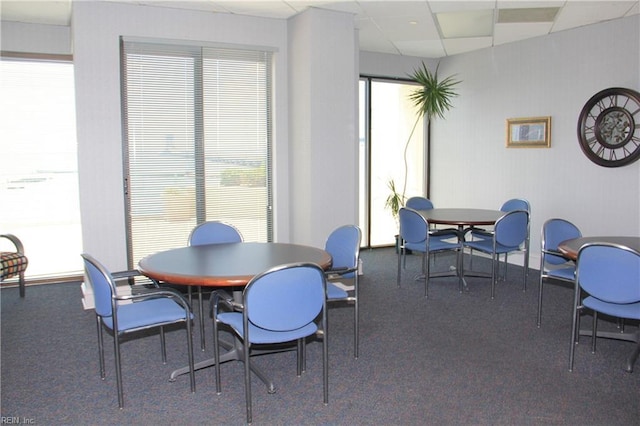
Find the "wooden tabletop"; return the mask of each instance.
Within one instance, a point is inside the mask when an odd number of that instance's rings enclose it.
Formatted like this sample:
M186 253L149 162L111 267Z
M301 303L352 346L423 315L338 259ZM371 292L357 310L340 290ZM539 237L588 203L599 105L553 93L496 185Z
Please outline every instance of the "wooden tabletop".
M227 287L232 286L244 286L256 275L278 265L290 263L311 262L320 265L323 269L327 269L331 266L332 258L325 250L302 245L279 243L243 242L239 243L192 246L159 252L148 256L140 260L138 269L145 275L159 281L175 284L197 286Z
M506 213L498 210L492 210L465 208L435 208L428 210L419 210L418 212L431 224L454 225L461 227L464 226L482 226L493 225L501 217Z
M561 242L558 246L558 250L568 258L575 260L577 259L579 249L585 244L590 243L609 243L621 245L635 250L640 252L640 237L614 236L596 236L592 237L585 237L572 239Z

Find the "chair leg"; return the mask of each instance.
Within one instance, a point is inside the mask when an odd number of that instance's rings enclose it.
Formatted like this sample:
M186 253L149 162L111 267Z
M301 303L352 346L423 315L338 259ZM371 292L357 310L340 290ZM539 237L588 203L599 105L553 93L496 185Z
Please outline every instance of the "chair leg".
M190 384L191 392L195 393L196 389L195 378L194 351L193 350L193 339L191 321L189 314L187 312L187 316L185 321L186 327L187 338L188 360L189 366Z
M24 298L25 296L25 277L24 272L21 272L19 275L19 294L21 298Z
M401 286L401 271L402 253L401 255L402 250L402 246L401 245L398 249L397 269L397 285L399 289Z
M359 285L359 279L356 270L356 274L354 278L354 294L355 298L354 303L354 358L358 359L359 353L359 293L358 287Z
M598 313L595 311L593 311L593 315L592 336L592 353L596 353L596 347L597 329L597 325Z
M198 285L197 289L198 293L199 309L199 318L201 346L201 350L205 352L205 338L204 327L205 329L204 320L205 322L204 315L204 309L203 296L202 287Z
M244 343L243 353L244 361L245 385L246 411L248 425L252 422L251 390L251 381L250 358L249 354L250 350L250 344L245 338Z
M499 255L497 255L494 250L492 254L492 268L491 289L491 299L494 299L495 293L495 289L496 281L498 277L499 273Z
M428 290L430 273L429 256L429 252L424 252L422 258L422 269L425 275L425 298L428 298Z
M118 400L119 408L123 409L124 405L123 390L122 380L121 365L120 349L119 342L119 334L114 329L114 349L115 359L116 377L118 396Z
M323 309L322 316L323 328L324 332L323 339L323 401L326 406L328 403L328 391L329 387L328 370L328 338L327 327L328 329L327 320L327 314L326 303Z
M296 373L299 378L302 374L303 370L303 366L304 360L303 361L304 351L303 347L304 345L304 340L302 339L298 339L296 343L297 372Z
M538 328L542 327L541 326L542 301L543 295L543 285L542 266L540 271L539 289L538 300L537 315L537 319L536 323Z
M102 322L100 317L96 315L97 323L98 346L99 352L99 360L100 376L103 381L105 378L105 365L104 352L103 337Z
M214 351L215 371L216 393L221 395L220 363L219 342L218 324L217 323L216 316L214 313L213 322L213 339Z
M167 360L166 351L166 342L165 338L164 327L160 327L159 334L160 335L161 347L162 360L163 364L166 364Z

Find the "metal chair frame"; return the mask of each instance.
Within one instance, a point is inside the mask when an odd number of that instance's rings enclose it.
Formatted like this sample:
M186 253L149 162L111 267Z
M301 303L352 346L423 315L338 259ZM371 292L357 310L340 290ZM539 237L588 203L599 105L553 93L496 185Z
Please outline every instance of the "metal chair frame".
M85 270L87 278L92 285L94 292L98 339L100 373L101 379L105 380L105 368L103 334L103 326L113 332L116 375L119 408L124 408L124 395L123 391L120 348L120 338L124 335L155 328L159 328L162 356L162 362L167 363L164 326L179 323L185 323L186 327L191 392L195 392L194 356L193 352L191 323L193 316L188 303L182 295L170 289L153 289L141 288L136 295L118 296L116 289L116 280L131 279L141 274L137 271L124 271L111 274L100 262L87 254L82 254L85 264ZM119 310L135 310L143 305L159 302L164 304L155 308L166 313L171 308L184 309L184 317L180 318L176 315L161 322L149 322L144 320L136 315L140 322L139 326L122 329L119 324ZM123 301L134 303L120 306Z

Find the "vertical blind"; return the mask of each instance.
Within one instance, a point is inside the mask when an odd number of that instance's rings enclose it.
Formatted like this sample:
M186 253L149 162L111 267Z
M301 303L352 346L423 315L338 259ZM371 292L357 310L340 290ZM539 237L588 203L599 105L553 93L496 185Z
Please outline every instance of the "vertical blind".
M157 251L186 245L189 233L199 222L220 220L238 227L245 241L272 241L271 176L271 51L251 50L121 40L123 130L125 177L125 198L130 266L134 266L143 256Z

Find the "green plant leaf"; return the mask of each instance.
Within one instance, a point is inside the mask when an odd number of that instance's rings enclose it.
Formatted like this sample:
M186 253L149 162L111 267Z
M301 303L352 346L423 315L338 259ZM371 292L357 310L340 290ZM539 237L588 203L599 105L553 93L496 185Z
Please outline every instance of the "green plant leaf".
M434 117L444 118L444 114L452 107L451 99L457 95L454 87L460 83L454 76L450 76L438 82L438 73L439 63L434 73L429 71L424 62L421 67L417 68L410 77L421 86L410 94L409 97L417 108L418 114L425 116L429 120Z

